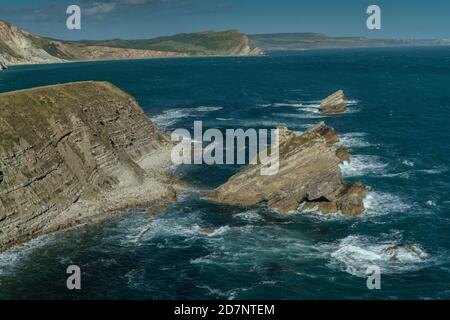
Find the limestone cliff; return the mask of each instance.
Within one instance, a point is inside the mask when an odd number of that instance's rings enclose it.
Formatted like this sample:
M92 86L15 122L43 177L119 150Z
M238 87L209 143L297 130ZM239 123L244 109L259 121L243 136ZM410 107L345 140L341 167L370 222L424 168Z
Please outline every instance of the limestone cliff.
M55 230L88 221L107 212L149 204L156 200L175 197L176 180L169 171L171 143L152 123L145 115L134 99L113 85L103 82L81 82L30 89L0 94L0 249Z
M85 60L121 59L164 57L200 55L258 55L262 52L257 48L249 44L247 36L234 30L223 32L204 32L178 35L153 39L135 40L83 41L68 41L58 40L37 36L0 19L0 55L9 65L22 64L56 63L60 62Z
M282 213L298 209L302 210L316 208L325 213L340 212L349 215L359 215L365 210L363 201L367 192L366 188L360 182L352 185L344 183L339 165L342 161L334 145L339 139L334 129L327 127L323 122L302 133L291 131L285 127L279 126L279 148L280 168L277 174L270 176L264 176L260 174L261 164L249 165L232 177L215 191L213 198L224 203L248 205L264 204L278 209Z

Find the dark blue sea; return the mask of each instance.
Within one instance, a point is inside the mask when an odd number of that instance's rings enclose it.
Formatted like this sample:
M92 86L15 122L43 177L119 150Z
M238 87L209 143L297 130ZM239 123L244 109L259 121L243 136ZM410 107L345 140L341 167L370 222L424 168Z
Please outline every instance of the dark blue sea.
M292 213L282 216L270 208L230 206L214 203L203 196L201 190L217 187L240 168L233 166L213 166L201 165L178 167L177 172L191 188L157 217L148 216L145 209L122 213L96 224L82 226L40 238L0 254L0 298L65 299L425 299L450 299L450 47L421 48L355 49L273 53L263 57L182 58L62 64L14 67L0 74L0 92L52 84L84 80L110 81L135 97L148 115L160 128L169 132L177 128L192 128L194 120L202 120L205 128L272 128L281 123L300 131L322 120L336 128L344 144L350 148L352 162L341 167L347 181L361 180L370 187L365 214L357 218L311 213ZM323 116L318 113L319 100L338 89L343 89L350 100L348 112L339 115ZM69 291L66 287L66 267L72 264L79 265L82 271L82 291ZM366 270L371 264L381 268L381 290L369 290L366 285ZM386 254L386 248L414 246L419 254L401 249L395 259ZM200 231L206 226L214 231L208 236Z

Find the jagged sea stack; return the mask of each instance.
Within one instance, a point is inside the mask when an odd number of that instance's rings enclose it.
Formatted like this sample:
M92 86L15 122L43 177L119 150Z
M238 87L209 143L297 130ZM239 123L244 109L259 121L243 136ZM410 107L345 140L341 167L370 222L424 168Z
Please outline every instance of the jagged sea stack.
M338 90L338 91L329 96L323 100L322 101L319 109L320 113L324 114L337 113L341 113L346 111L347 104L347 100L342 90Z
M275 175L265 176L260 174L261 164L249 165L233 176L224 184L218 188L212 198L224 203L246 205L266 205L278 209L281 214L294 210L302 210L316 208L325 213L341 212L346 215L358 215L364 212L364 199L367 193L366 187L361 183L348 184L344 183L339 164L343 161L339 156L338 149L334 146L339 140L335 130L327 126L322 122L312 127L303 133L289 130L285 127L279 125L279 171Z

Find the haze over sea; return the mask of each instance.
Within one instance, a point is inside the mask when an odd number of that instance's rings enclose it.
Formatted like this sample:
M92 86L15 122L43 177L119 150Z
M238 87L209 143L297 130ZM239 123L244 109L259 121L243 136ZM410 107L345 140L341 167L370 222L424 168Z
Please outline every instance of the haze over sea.
M205 128L272 128L281 123L300 131L322 120L336 129L351 153L352 162L342 166L347 181L361 180L370 187L365 214L357 218L311 213L294 213L283 216L268 208L229 206L208 201L199 191L216 187L228 179L239 167L202 165L179 167L176 172L191 185L191 190L157 216L147 215L145 209L128 212L96 224L82 226L40 238L0 254L0 298L42 298L206 299L353 299L450 298L450 175L449 168L450 146L450 46L421 48L355 49L271 53L263 57L186 58L78 63L14 67L0 74L0 92L58 83L86 80L110 81L135 97L139 103L160 128L169 132L176 128L192 128L194 120L202 120ZM321 116L318 111L320 99L341 88L351 101L348 112L339 115ZM69 291L66 287L66 267L72 264L80 265L82 272L82 291ZM382 290L367 290L365 272L369 264L381 267ZM415 245L419 254L402 249L394 260L384 250L393 245ZM206 236L201 228L210 228L214 231Z

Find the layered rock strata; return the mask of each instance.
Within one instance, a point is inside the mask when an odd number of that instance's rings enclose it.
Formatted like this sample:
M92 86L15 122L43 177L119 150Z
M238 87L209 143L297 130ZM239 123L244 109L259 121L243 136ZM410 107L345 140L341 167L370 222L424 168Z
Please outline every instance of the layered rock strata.
M50 232L89 221L106 213L139 206L145 206L161 199L175 199L178 182L170 171L170 154L172 146L168 138L158 131L133 98L113 85L103 82L79 82L0 94L0 250L7 247Z
M367 193L366 187L361 183L348 184L344 183L340 167L342 160L338 155L343 152L338 152L334 145L340 141L335 130L327 126L322 122L312 127L303 133L291 131L284 127L279 125L279 170L277 174L269 176L260 175L261 164L249 165L233 176L224 184L216 189L212 197L216 200L224 203L246 205L267 205L277 209L282 213L294 210L303 210L316 208L325 213L340 212L346 215L358 215L364 212L364 199Z
M321 102L319 110L321 114L340 113L345 112L347 108L347 99L344 94L343 90L338 90L338 91L329 96L323 100Z

